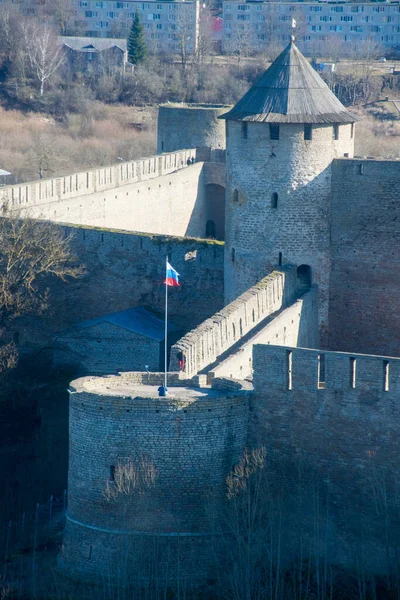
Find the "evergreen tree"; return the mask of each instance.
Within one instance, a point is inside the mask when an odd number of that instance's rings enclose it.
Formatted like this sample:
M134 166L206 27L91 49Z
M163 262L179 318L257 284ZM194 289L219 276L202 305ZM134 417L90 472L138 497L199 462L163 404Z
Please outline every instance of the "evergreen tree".
M145 59L147 55L147 49L144 37L144 33L142 24L140 23L138 14L135 13L127 43L128 51L128 59L130 63L136 64Z

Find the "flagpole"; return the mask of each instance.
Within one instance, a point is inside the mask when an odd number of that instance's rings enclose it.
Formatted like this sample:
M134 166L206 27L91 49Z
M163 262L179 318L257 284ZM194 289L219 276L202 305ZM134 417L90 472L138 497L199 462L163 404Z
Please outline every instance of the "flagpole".
M167 324L168 298L168 293L167 274L168 256L166 256L165 280L165 346L164 350L165 354L165 362L164 385L166 391L167 389L167 340L168 328Z

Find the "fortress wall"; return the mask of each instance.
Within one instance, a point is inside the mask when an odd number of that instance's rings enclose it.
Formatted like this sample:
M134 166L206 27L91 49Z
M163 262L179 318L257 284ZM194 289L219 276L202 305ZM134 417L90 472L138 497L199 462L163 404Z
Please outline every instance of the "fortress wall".
M290 306L271 318L270 322L260 331L240 345L224 360L211 370L215 377L230 377L238 379L242 379L252 375L252 363L253 345L258 344L265 344L269 345L314 348L319 346L317 294L317 289L314 287Z
M185 373L190 376L213 364L219 356L230 348L268 316L292 302L296 293L297 285L296 268L289 265L273 272L217 313L186 335L171 348L170 370L179 370L177 355L181 350L185 356Z
M36 318L21 324L21 344L50 342L52 334L80 321L137 306L143 306L157 310L163 317L165 300L165 259L168 254L171 263L181 275L181 287L169 290L169 314L172 322L186 331L194 327L223 307L223 244L218 242L154 235L144 235L121 231L66 227L65 232L74 236L72 245L79 258L86 266L87 274L81 279L64 283L56 279L49 282L55 310L46 321Z
M202 163L197 163L168 174L156 177L154 172L151 179L119 183L110 188L81 196L74 194L51 198L32 205L26 210L20 206L22 214L58 222L129 230L172 235L189 235L205 238L207 210L202 174ZM151 164L156 165L156 159L151 159ZM159 159L164 160L166 156Z
M306 499L302 513L295 513L299 522L309 519L311 528L322 527L324 540L315 546L317 552L328 552L329 559L348 568L358 566L374 572L387 572L400 532L398 493L398 459L400 448L398 432L400 420L400 359L365 355L257 345L253 356L255 394L252 398L252 416L251 437L253 446L265 445L274 473L281 481L285 490L283 522L286 508L298 505L301 497ZM316 502L320 502L321 523L310 508ZM282 534L289 549L292 541L289 526ZM312 481L307 484L300 479L309 475ZM321 369L320 354L324 357L325 367ZM304 531L303 538L314 534Z
M217 518L224 505L226 494L225 480L233 465L239 461L247 436L248 393L187 387L170 388L171 396L157 398L157 387L146 386L147 375L142 373L138 389L131 377L86 378L74 381L70 387L70 440L68 498L68 511L61 563L70 575L113 577L129 573L129 577L140 578L160 564L162 576L176 581L177 552L181 551L181 575L191 583L199 577L207 578L206 572L213 560L213 541L221 522ZM132 492L107 501L105 490L110 479L111 466L130 463L139 466L137 485ZM146 549L144 568L135 568L146 540L150 547ZM151 552L156 545L162 551L158 557Z
M332 267L330 285L330 322L329 349L351 351L379 354L399 355L400 321L400 281L398 275L400 269L400 161L369 160L351 159L334 160L332 171L332 213L331 246Z
M2 204L6 203L10 209L23 209L62 200L79 197L116 188L120 186L147 180L174 172L178 169L186 167L187 158L197 157L195 148L176 152L141 159L136 161L122 162L114 165L92 169L62 177L41 180L18 185L6 186L0 189L0 200Z

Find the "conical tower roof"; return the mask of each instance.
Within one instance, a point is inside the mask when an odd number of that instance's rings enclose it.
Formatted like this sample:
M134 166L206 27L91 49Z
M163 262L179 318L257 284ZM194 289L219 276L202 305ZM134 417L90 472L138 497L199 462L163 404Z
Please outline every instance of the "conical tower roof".
M282 123L351 123L357 120L341 103L305 58L292 41L250 89L237 103L231 110L220 117L227 120Z

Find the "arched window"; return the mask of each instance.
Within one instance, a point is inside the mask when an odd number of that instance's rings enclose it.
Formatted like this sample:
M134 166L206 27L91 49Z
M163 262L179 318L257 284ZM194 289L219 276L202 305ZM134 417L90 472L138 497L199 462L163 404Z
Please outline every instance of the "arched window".
M277 192L273 192L271 196L271 208L277 208L278 206L278 194Z
M242 319L240 318L239 324L240 334L241 338L243 335L243 330L242 323Z
M312 281L312 271L310 266L302 264L297 269L297 284L299 290L304 292L308 290L311 285Z
M252 310L252 320L254 324L255 321L255 312L253 308Z
M234 189L233 192L232 198L234 202L238 202L239 200L239 193L237 189Z
M236 324L232 323L233 338L235 341L236 337L236 330L235 325Z
M212 220L208 220L206 224L206 238L215 238L216 236L216 225L214 221Z

